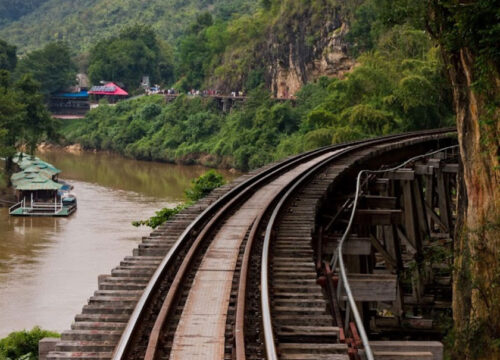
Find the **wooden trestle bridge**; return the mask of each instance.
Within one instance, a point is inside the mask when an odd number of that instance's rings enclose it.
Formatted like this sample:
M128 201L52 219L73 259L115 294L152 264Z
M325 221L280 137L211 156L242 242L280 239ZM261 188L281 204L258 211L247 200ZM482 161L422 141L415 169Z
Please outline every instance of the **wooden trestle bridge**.
M266 166L214 191L208 196L153 232L107 276L100 276L98 288L47 359L337 359L393 359L442 360L442 346L439 342L439 321L450 308L451 292L451 251L455 213L458 159L456 134L451 128L431 131L410 133L327 147Z

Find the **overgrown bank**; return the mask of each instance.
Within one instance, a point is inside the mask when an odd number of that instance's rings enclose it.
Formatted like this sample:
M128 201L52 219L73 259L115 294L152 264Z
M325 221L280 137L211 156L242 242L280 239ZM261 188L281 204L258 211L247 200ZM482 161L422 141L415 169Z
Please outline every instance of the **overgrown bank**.
M321 146L365 137L376 136L397 132L446 126L453 122L450 96L442 71L443 67L437 50L424 32L405 25L393 27L378 43L377 48L358 57L359 65L343 79L331 79L324 77L303 87L297 95L296 100L283 103L274 101L269 91L261 87L250 92L248 101L226 114L222 113L209 98L182 96L167 105L162 96L150 96L109 106L103 105L90 112L85 119L75 123L67 123L62 132L68 142L76 142L89 149L110 150L139 159L202 164L217 167L232 167L242 170L248 170L285 156Z

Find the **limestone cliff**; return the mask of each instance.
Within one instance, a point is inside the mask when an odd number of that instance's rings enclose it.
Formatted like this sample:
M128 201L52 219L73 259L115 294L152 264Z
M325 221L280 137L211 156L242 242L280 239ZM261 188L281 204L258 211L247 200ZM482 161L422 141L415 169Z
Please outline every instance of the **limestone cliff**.
M335 77L341 77L353 68L355 61L347 55L347 45L345 38L348 28L347 22L343 20L339 8L331 6L326 8L319 14L309 7L291 14L281 14L280 19L271 28L263 49L266 56L265 60L268 72L267 82L273 93L279 97L291 97L306 83L314 80L322 76Z

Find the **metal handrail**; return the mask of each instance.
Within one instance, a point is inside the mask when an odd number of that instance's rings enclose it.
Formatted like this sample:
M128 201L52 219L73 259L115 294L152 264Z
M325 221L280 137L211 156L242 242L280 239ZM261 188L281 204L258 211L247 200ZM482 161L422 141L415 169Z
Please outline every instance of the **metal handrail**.
M295 156L275 165L259 174L239 184L222 196L208 207L192 222L188 226L173 245L160 264L155 272L152 276L141 297L137 303L124 331L113 353L113 360L120 360L124 358L132 337L142 313L150 299L150 297L166 270L171 266L181 248L186 242L192 232L209 218L219 209L229 202L232 197L249 187L267 178L275 175L294 165L312 158L339 148L345 148L346 146L366 143L366 140L352 142L348 144L328 146L299 155ZM402 136L401 134L384 137L386 141L392 138L397 138ZM452 129L441 129L441 132L448 132ZM416 131L413 135L418 134ZM404 134L408 136L411 134Z
M349 221L346 229L339 243L330 263L332 269L334 271L338 261L339 268L339 272L341 276L341 280L338 285L340 290L340 283L343 285L357 328L363 344L365 353L367 360L374 360L374 358L362 320L357 308L349 283L343 257L342 251L344 243L349 235L352 228L353 222L359 201L359 197L361 192L361 179L364 174L376 174L389 172L398 170L406 165L419 159L431 156L437 153L449 150L458 147L458 145L455 145L444 148L425 154L413 157L407 160L401 164L393 168L378 170L363 170L358 173L356 183L356 192Z
M263 219L264 213L268 212L273 201L270 201L265 207L265 211L263 211L255 221L250 232L249 238L246 246L242 263L236 312L235 339L236 360L245 360L244 320L246 284L247 281L249 260L253 242L259 228ZM363 144L375 140L363 140L326 147L330 152L343 150L346 151L350 147ZM264 329L264 334L271 334L266 343L269 347L267 350L269 358L274 358L276 352L272 348L272 344L274 340L272 336L272 328L268 325L263 325ZM264 310L266 319L265 324L270 324L270 314L268 310L269 306L269 297L264 292L264 301L261 297L261 305ZM266 271L268 265L269 243L263 245L267 248L264 258L265 263L260 271ZM285 193L284 197L288 196L287 190L293 185L292 183L282 189L276 198ZM264 283L268 286L267 274L261 275L264 279ZM401 136L401 135L386 136L386 140ZM332 161L332 156L323 161L320 166L324 165L325 161ZM312 173L310 172L303 178L298 179L299 183ZM275 222L273 217L272 222Z

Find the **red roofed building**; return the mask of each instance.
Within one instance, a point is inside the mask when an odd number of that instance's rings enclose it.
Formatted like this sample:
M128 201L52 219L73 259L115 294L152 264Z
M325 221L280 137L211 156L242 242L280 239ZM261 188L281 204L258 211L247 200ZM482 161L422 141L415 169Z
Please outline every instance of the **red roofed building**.
M124 90L112 82L109 82L104 85L98 86L93 86L88 92L88 94L93 96L94 99L99 100L103 98L107 98L110 103L114 103L120 99L128 96L129 94Z

